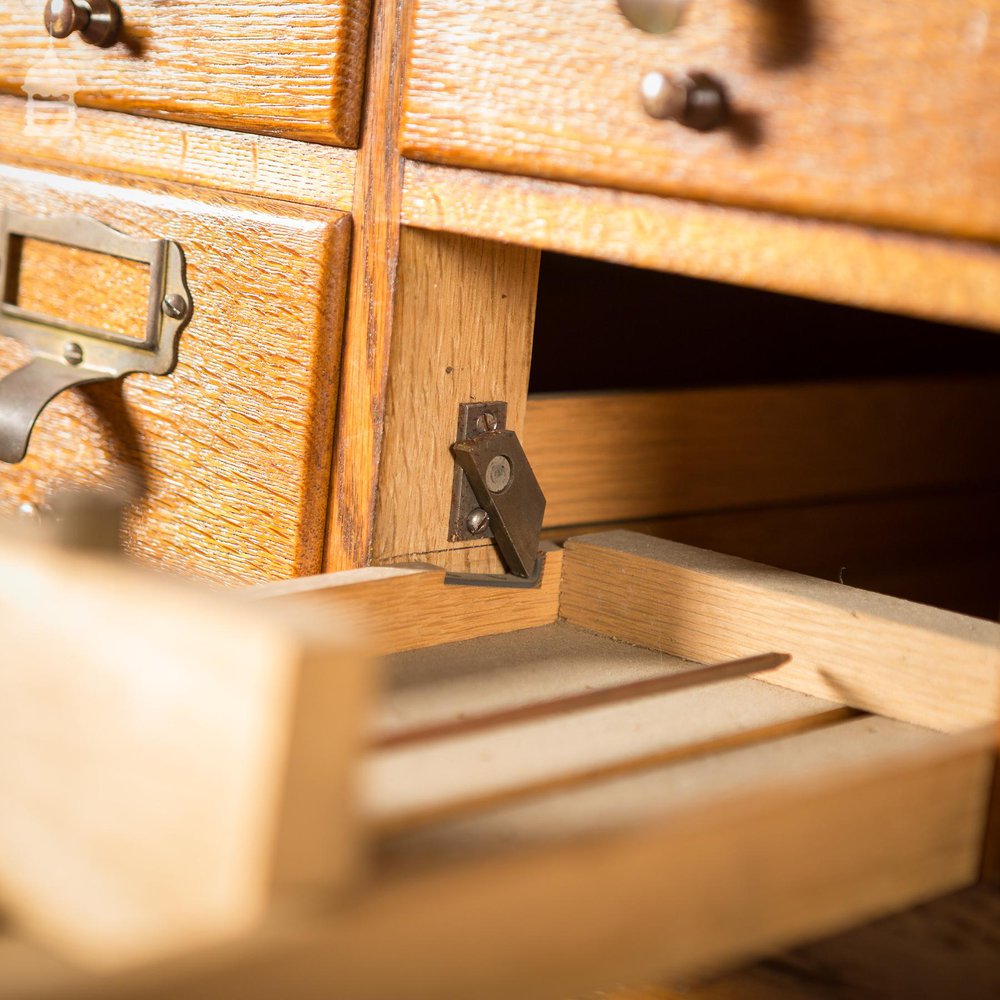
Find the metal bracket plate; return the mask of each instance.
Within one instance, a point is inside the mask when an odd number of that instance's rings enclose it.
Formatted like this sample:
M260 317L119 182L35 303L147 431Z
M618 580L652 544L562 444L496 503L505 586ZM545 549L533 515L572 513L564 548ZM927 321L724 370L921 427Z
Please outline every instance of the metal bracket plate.
M74 386L117 379L132 373L169 374L177 364L177 338L192 315L193 302L185 280L185 258L179 243L163 239L141 239L124 235L92 219L80 216L34 217L6 208L0 209L0 334L20 341L32 351L32 360L0 380L0 462L19 463L25 456L32 430L43 409L60 393ZM16 303L18 263L17 240L34 239L146 264L150 270L147 322L142 340L22 310Z
M510 573L517 578L532 578L537 572L540 535L546 501L516 434L506 428L507 406L503 402L461 404L459 419L459 439L452 446L452 452L458 467L453 496L450 539L455 540L492 537Z

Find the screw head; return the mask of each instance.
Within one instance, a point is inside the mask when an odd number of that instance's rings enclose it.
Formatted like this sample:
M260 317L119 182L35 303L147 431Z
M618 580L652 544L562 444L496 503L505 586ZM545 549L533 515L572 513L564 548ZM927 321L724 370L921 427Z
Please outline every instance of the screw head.
M483 531L489 523L489 516L487 512L481 508L476 508L469 513L466 522L466 528L472 534L477 534Z
M493 432L498 428L498 421L496 415L490 412L486 412L478 417L476 424L477 429L482 433Z
M176 293L172 293L164 298L161 308L164 314L173 319L179 320L184 318L187 314L188 308L187 300L181 295Z
M68 365L77 366L82 363L84 356L81 346L78 343L72 342L65 345L63 349L63 357Z
M510 460L504 456L500 455L494 457L487 466L484 477L488 488L491 493L499 493L506 489L512 478L512 466Z

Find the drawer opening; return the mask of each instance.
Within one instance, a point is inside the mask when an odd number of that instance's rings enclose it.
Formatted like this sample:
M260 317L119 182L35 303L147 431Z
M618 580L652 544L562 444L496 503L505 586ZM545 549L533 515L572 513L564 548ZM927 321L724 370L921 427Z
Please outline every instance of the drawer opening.
M620 525L841 582L994 619L1000 606L1000 529L991 513L1000 502L1000 338L983 331L561 255L542 253L524 440L547 501L545 537L557 540L602 526Z

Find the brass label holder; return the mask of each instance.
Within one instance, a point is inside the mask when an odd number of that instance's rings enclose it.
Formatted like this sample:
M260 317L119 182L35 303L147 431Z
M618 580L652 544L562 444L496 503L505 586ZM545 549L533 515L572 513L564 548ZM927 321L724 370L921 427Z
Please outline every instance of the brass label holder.
M25 457L33 428L45 407L60 393L75 386L120 379L133 372L167 376L177 364L178 337L193 313L193 302L185 280L185 258L180 244L166 239L142 239L125 235L90 218L80 216L36 217L0 207L0 334L20 341L32 351L31 361L0 380L0 462L15 464ZM142 340L24 310L14 302L19 258L16 241L25 237L149 265L150 271L147 323Z

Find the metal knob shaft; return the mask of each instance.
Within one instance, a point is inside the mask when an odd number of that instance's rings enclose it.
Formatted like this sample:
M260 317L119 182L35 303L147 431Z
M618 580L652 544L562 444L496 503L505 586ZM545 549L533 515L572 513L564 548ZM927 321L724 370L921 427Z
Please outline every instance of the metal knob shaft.
M726 125L730 119L730 108L724 85L709 74L698 72L673 76L657 71L646 73L642 80L640 90L643 107L650 116L659 120L673 120L686 127L699 131L707 132Z
M45 28L51 37L63 39L78 31L87 43L100 47L110 47L117 42L120 32L122 19L120 9L114 0L47 0L44 11Z
M665 34L678 26L684 16L690 0L618 0L618 5L625 17L636 27L646 32L656 34Z

